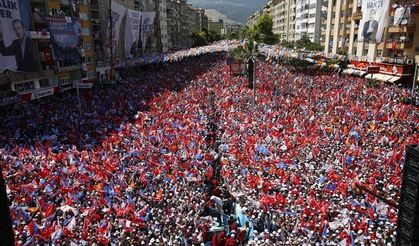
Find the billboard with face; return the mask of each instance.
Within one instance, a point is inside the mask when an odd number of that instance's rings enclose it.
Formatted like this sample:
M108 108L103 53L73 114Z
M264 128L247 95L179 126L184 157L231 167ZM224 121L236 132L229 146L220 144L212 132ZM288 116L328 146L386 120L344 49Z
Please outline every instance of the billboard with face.
M36 60L34 45L33 41L28 34L29 34L30 21L29 14L30 13L29 0L5 0L0 2L0 72L6 70L10 70L26 72L32 72L38 70L39 66L39 61Z

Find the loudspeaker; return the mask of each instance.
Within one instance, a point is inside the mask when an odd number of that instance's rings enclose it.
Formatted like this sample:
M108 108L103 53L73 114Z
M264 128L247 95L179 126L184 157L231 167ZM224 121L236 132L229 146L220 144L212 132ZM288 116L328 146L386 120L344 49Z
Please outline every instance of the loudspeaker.
M402 179L402 184L399 205L397 228L397 245L404 246L414 246L419 245L419 145L411 145L407 147Z

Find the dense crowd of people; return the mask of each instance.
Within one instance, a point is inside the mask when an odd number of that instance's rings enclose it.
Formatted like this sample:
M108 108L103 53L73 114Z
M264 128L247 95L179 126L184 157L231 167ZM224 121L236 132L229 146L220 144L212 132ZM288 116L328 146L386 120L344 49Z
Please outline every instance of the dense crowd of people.
M124 78L117 87L95 87L90 100L82 100L81 111L77 106L76 96L71 94L26 104L22 110L1 112L0 147L0 162L7 185L14 231L17 245L51 244L56 245L253 245L390 245L394 244L397 216L397 209L362 191L363 187L393 202L398 202L405 145L419 141L417 107L400 102L409 93L400 87L383 85L377 88L366 88L364 79L352 77L340 78L336 75L313 70L301 73L282 66L264 62L258 63L256 98L243 77L231 77L223 55L215 54L188 59Z

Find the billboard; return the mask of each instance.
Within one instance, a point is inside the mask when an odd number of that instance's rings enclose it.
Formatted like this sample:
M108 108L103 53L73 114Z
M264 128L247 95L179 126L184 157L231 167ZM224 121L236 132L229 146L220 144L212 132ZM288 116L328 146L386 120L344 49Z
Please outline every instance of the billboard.
M48 29L50 33L51 37L51 42L53 50L53 56L55 60L68 62L72 62L77 63L81 61L81 56L80 47L82 43L82 27L80 21L77 19L69 17L56 17L46 16L44 18L48 25Z
M368 41L372 43L378 43L382 41L383 36L384 32L384 28L388 25L389 20L389 16L390 0L363 0L361 8L362 14L362 18L359 27L360 41Z
M156 13L154 12L142 12L141 21L141 34L142 50L144 53L148 38L150 34L153 30L154 20Z
M140 33L142 18L141 19L142 14L141 12L129 9L127 12L127 16L125 32L125 54L126 58L129 58L136 57L140 56L140 50L142 47L141 39L140 38Z
M10 70L28 72L36 71L39 67L35 54L34 43L29 34L30 20L29 14L30 12L29 0L9 0L0 2L0 72L6 70Z
M126 7L112 0L111 5L111 7L112 23L108 23L108 30L104 44L104 50L107 57L111 57L111 46L112 48L113 54L117 55L116 51L118 50L119 40L119 36L121 23L126 11Z

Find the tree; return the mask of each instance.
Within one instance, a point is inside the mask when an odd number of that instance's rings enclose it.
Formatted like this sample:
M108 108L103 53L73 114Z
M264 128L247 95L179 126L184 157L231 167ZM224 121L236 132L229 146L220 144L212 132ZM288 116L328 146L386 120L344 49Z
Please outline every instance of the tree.
M193 47L196 47L208 45L208 42L206 37L206 33L204 32L199 32L197 33L193 33L192 36L193 43Z
M239 46L231 51L230 50L229 56L233 58L234 60L248 63L248 87L250 88L254 88L253 83L254 63L260 55L258 49L258 44L252 40L248 40L247 42L246 40L243 46Z
M304 49L312 51L319 51L323 49L323 48L320 44L312 42L306 33L304 33L302 37L297 41L295 43L296 47L300 49Z
M278 42L278 36L273 33L273 17L267 14L263 14L251 28L250 27L249 34L250 38L256 41L256 42L268 44L274 44Z

